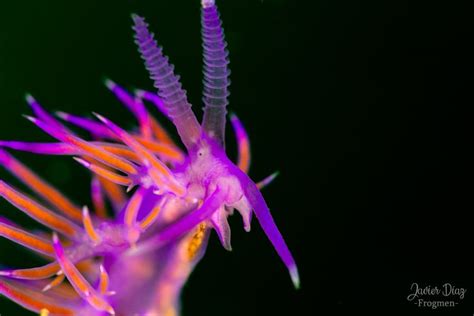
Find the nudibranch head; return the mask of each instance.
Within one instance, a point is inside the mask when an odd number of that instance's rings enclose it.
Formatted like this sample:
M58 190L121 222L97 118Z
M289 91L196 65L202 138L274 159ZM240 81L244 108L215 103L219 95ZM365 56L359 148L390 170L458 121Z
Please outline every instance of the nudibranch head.
M61 112L56 114L62 121L48 113L30 94L25 98L35 114L26 118L57 141L48 143L11 141L0 141L0 147L39 154L72 156L81 165L91 172L91 206L79 206L41 178L4 149L0 148L0 163L36 195L33 199L0 179L0 196L48 229L50 233L31 233L6 219L0 218L0 235L32 250L46 259L48 263L39 267L0 271L0 293L28 309L38 313L53 315L129 315L133 314L172 315L179 313L179 294L194 266L203 255L211 229L215 230L224 248L231 251L230 229L227 219L235 210L242 215L244 230L249 231L253 214L288 269L295 287L299 287L299 278L295 261L276 225L260 190L275 178L276 173L256 184L247 175L250 162L249 137L237 116L232 114L230 120L237 138L239 156L236 164L229 159L225 150L225 129L230 80L228 53L220 18L214 0L202 0L202 29L204 57L203 123L198 122L177 75L142 17L132 14L136 44L158 92L137 90L132 94L108 78L105 85L132 113L138 124L138 130L126 131L104 116L95 113L97 120ZM155 105L175 126L185 149L181 149L146 108L147 102ZM71 126L90 132L91 140L83 139Z

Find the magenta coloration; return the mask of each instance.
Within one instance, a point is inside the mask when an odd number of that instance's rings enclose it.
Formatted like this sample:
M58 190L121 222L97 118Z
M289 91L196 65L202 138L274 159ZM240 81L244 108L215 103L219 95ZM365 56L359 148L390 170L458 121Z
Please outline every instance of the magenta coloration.
M220 19L214 1L203 1L202 15L204 56L204 116L202 125L198 123L172 65L154 39L143 18L133 14L135 41L159 94L137 89L134 96L108 78L104 84L135 115L139 128L130 133L97 113L97 121L61 112L56 115L65 122L89 132L93 140L84 140L48 112L31 96L26 97L36 117L26 117L58 142L44 143L0 141L0 147L48 155L72 155L80 165L91 171L91 207L79 207L3 149L0 148L0 163L37 196L33 199L0 180L0 195L17 208L49 229L52 233L31 233L6 219L0 218L0 235L49 259L49 263L42 267L0 270L0 293L31 311L51 315L180 315L179 293L194 267L204 254L211 229L215 230L223 247L231 251L231 231L226 218L236 210L243 218L244 230L249 231L253 213L289 271L295 287L300 286L296 264L272 217L260 190L276 177L276 173L256 184L246 175L250 161L248 134L236 115L231 116L239 151L238 164L231 162L224 151L224 131L229 81L228 54ZM148 114L144 101L151 101L175 126L187 151L180 150L155 118ZM113 207L112 212L105 209L108 203Z

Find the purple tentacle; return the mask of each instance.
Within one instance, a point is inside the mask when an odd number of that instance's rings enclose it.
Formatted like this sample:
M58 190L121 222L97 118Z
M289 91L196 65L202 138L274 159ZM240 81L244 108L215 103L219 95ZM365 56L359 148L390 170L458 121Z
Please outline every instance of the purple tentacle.
M101 124L91 119L74 115L68 113L62 112L56 112L56 115L65 121L83 129L90 132L93 135L100 138L115 138L115 135L109 130Z
M24 151L33 153L37 154L50 155L74 155L79 152L72 146L68 144L62 143L45 143L31 142L9 141L0 141L0 147L8 148L13 149L19 151Z
M135 92L136 97L140 98L153 103L156 106L158 110L168 118L169 118L167 111L162 99L156 94L151 92L139 89L136 89Z
M27 93L25 97L27 102L32 109L36 116L48 124L55 127L56 128L61 129L65 129L65 127L56 119L51 115L38 103L34 97Z
M146 67L154 81L154 85L158 90L158 94L163 101L166 108L166 112L172 120L177 129L181 139L188 150L192 147L200 136L200 127L187 99L186 92L182 87L179 81L179 76L174 74L174 66L169 63L167 57L163 55L162 49L154 39L154 35L148 31L147 24L143 18L133 13L132 17L134 21L135 41L138 46Z
M135 97L130 94L122 87L116 83L109 79L105 79L105 84L110 91L116 96L119 101L125 105L136 118L139 123L142 133L149 138L151 134L151 125L149 116L144 104L142 103L141 98Z
M295 288L299 288L300 283L298 271L296 263L274 220L266 203L262 195L257 187L251 179L241 171L236 169L234 172L240 179L245 196L254 210L254 212L262 228L282 260L288 269Z
M223 146L225 139L226 107L228 103L230 79L229 81L230 71L228 68L229 61L228 56L227 44L225 40L224 32L217 8L214 3L203 3L201 11L201 16L203 47L203 57L204 67L203 71L204 77L203 83L204 87L203 92L204 114L202 126L205 131Z

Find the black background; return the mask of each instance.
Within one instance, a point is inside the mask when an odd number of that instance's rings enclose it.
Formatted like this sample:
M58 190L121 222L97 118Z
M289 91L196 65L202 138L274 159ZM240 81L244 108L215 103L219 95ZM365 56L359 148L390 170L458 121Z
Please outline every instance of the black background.
M236 112L247 127L252 143L252 177L257 180L276 170L281 172L279 178L263 192L279 226L299 264L302 286L299 291L294 291L282 264L256 222L250 234L244 233L237 215L232 219L233 253L224 252L215 237L211 239L207 255L194 272L184 291L182 315L351 315L355 313L379 315L470 315L474 314L472 242L472 176L467 172L473 161L468 154L472 146L471 116L466 113L472 102L473 53L468 48L472 40L472 18L467 7L455 2L354 1L218 0L231 53L232 90L230 110ZM0 139L49 140L19 115L29 111L23 99L24 92L31 92L46 108L79 114L102 113L128 127L132 127L129 115L101 84L104 75L129 88L152 88L132 40L130 13L135 12L145 16L180 75L196 112L201 115L201 63L199 1L117 1L1 1L0 9ZM88 203L88 174L68 158L15 154L70 195L77 203ZM406 300L413 282L439 287L446 282L467 289L466 297L455 307L434 310L418 307ZM37 262L25 251L2 239L0 257L2 264L25 267ZM2 214L29 227L36 226L3 200L0 204ZM29 313L0 297L0 315L25 315ZM235 146L229 129L229 155L234 156ZM1 178L16 184L6 172L0 171Z

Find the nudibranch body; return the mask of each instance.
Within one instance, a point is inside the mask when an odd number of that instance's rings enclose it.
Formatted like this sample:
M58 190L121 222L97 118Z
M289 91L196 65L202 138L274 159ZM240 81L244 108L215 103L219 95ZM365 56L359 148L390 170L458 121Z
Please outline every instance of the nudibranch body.
M194 266L203 256L211 229L215 230L224 248L230 251L230 228L226 218L236 210L241 214L245 230L249 231L253 213L287 267L295 286L300 286L295 262L274 222L260 189L274 179L274 174L256 184L247 175L250 159L248 137L239 119L233 114L230 119L237 137L239 156L236 165L225 154L224 136L229 90L228 53L220 18L213 0L202 1L202 30L204 54L204 114L202 124L198 123L172 65L157 44L143 18L133 14L135 40L158 94L138 89L133 95L109 79L105 84L135 116L139 127L136 131L128 132L98 113L95 120L61 112L57 114L64 122L47 113L33 97L26 96L35 116L27 118L59 142L43 143L11 141L0 141L0 147L49 155L70 155L92 173L91 188L92 205L80 207L38 176L4 149L0 149L0 163L37 196L34 200L0 179L0 195L24 213L50 229L51 233L32 233L0 216L0 235L32 250L50 262L37 268L0 270L0 293L29 310L45 315L178 315L180 292ZM175 126L186 151L181 150L157 121L146 110L144 101L154 104ZM91 135L92 141L84 140L63 122L84 129ZM106 205L114 210L108 211Z

